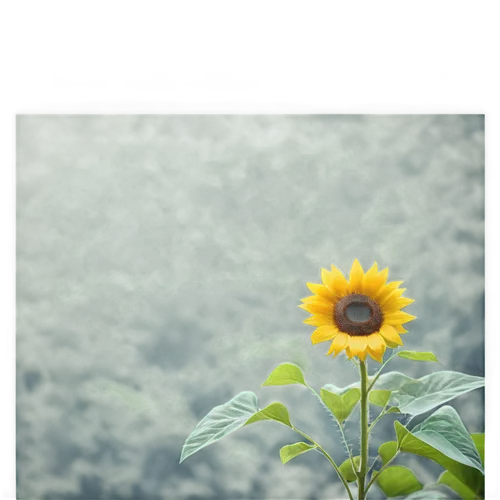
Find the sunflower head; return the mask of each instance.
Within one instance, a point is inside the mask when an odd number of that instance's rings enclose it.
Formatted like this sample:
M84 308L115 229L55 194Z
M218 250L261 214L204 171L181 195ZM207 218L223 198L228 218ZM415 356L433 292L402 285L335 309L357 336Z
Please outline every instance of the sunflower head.
M345 349L348 359L356 356L364 362L368 353L373 359L382 362L386 347L393 348L403 344L400 335L408 332L402 325L416 318L401 310L415 300L401 296L406 289L399 288L403 281L387 282L388 268L379 272L376 263L365 273L357 259L353 263L348 279L333 265L330 271L322 269L322 284L306 283L313 295L303 299L301 307L313 315L303 322L317 327L311 338L313 344L326 341L332 341L328 353L336 356Z

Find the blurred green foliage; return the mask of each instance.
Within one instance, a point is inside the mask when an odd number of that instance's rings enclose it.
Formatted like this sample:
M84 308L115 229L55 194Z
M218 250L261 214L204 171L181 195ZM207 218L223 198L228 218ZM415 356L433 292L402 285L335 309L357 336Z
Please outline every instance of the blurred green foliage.
M328 469L317 457L303 457L282 468L278 456L279 445L292 442L268 429L248 429L178 467L180 448L191 427L210 409L245 389L254 390L278 363L289 362L300 366L310 383L346 385L356 377L347 364L325 358L322 348L309 346L310 328L300 324L304 316L295 306L307 293L305 281L319 281L319 268L334 263L345 269L356 255L366 267L375 259L391 269L391 279L406 279L409 296L418 299L410 311L420 316L404 339L409 349L433 350L446 368L484 376L485 192L485 116L480 114L361 112L339 113L321 112L243 113L229 112L19 112L14 116L13 223L16 461L18 495L29 497L225 497L316 498L333 495L337 486ZM286 400L294 420L311 420L312 411L297 392L287 388L262 394L262 406L274 399ZM470 432L484 432L482 418L471 408L463 417ZM403 360L394 363L411 376L423 375ZM301 403L289 404L296 395Z

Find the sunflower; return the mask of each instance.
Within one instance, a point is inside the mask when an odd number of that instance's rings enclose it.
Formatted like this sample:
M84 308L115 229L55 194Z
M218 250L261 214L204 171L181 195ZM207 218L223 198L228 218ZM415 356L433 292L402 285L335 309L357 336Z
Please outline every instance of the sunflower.
M333 265L331 271L322 268L321 276L323 284L306 283L313 295L302 300L303 304L299 306L313 315L303 322L317 327L311 338L313 344L331 340L331 345L327 355L334 354L335 358L344 348L349 359L357 355L363 362L368 354L378 362L382 362L386 347L393 348L403 344L400 335L408 331L402 326L416 317L400 310L415 301L401 296L406 289L398 287L404 282L396 281L387 283L388 269L378 271L376 263L365 273L356 258L350 271L349 280Z

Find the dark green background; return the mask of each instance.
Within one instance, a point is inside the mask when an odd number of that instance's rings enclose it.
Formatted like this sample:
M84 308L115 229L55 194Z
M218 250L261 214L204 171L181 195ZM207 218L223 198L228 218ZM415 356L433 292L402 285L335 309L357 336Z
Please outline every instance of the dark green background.
M337 430L315 400L301 387L259 388L271 370L283 360L298 363L317 390L325 383L343 386L355 381L358 373L344 360L324 357L328 344L310 346L311 327L300 323L307 315L296 306L309 293L304 282L319 282L321 268L334 264L347 272L356 256L366 269L376 260L381 267L390 266L390 280L405 280L406 295L417 300L406 310L417 316L404 340L407 349L435 351L442 365L397 360L391 368L416 376L444 368L484 376L484 118L478 116L19 116L17 122L17 454L18 497L24 499L145 498L188 499L280 498L287 499L338 498L342 490L327 461L313 452L282 466L278 448L298 440L291 431L269 422L245 428L178 464L182 443L194 426L210 409L244 390L255 390L262 407L277 399L288 405L294 423L322 442L338 461L344 460ZM452 401L470 432L484 431L484 394L477 390ZM425 462L414 461L414 468L423 483L436 478L436 471ZM372 442L374 453L379 440L393 438L391 421ZM355 418L349 427L355 449L358 442Z

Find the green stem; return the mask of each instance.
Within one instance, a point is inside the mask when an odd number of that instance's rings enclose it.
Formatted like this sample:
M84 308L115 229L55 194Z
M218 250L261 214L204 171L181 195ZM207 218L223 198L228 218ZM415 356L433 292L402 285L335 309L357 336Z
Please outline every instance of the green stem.
M367 473L367 477L370 474L375 465L378 461L379 457L378 456L373 460L372 464L369 467ZM365 492L366 494L367 489L366 487Z
M386 409L388 405L386 404L380 413L371 424L369 427L368 431L369 433L371 432L373 428L380 419L387 414Z
M296 426L292 426L292 429L306 439L316 446L317 448L328 460L337 473L343 484L349 496L349 500L354 500L348 484L346 480L335 462L332 458L320 444L315 441L309 436L295 427Z
M361 445L360 453L361 457L360 465L360 469L358 473L358 500L365 500L366 491L365 488L365 483L367 471L368 459L368 396L369 390L367 386L367 372L366 363L360 360L361 395L360 402L360 423Z

